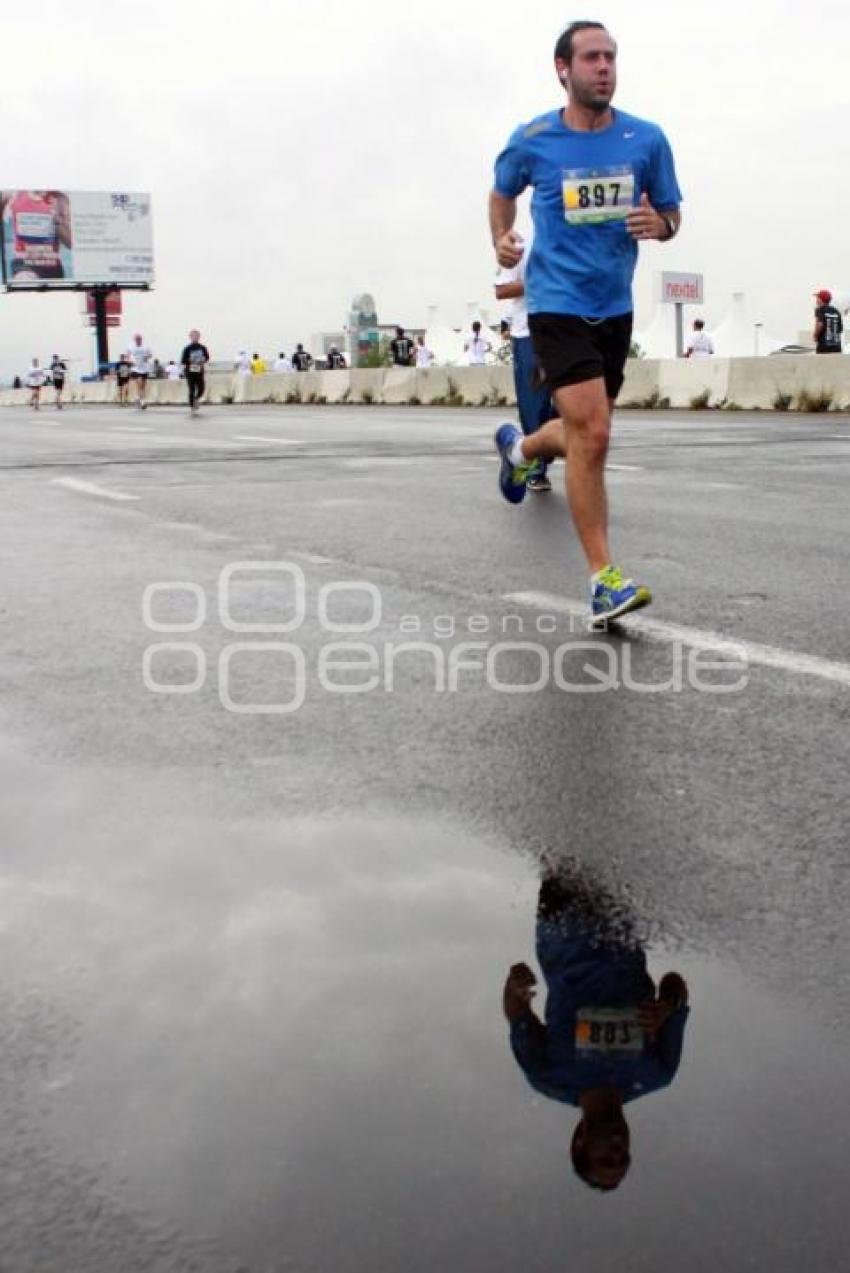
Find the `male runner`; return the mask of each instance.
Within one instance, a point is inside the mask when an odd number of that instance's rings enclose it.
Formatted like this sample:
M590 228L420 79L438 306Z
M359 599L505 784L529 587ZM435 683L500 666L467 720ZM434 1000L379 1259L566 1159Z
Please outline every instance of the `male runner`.
M206 346L200 342L200 332L196 329L192 329L189 333L189 342L182 351L181 362L185 372L187 382L190 411L192 415L196 415L199 409L198 405L205 392L205 367L209 360L209 352Z
M528 315L525 297L525 278L530 242L526 240L520 261L514 269L502 268L497 277L494 291L498 300L512 300L511 320L508 330L509 347L511 351L516 399L522 432L526 435L533 433L556 416L548 388L538 382L536 365L528 323ZM528 477L527 488L536 493L551 491L551 483L544 464L542 471Z
M147 382L153 368L152 350L145 345L143 337L140 333L136 333L133 338L133 342L128 351L128 356L131 363L131 377L136 387L136 404L138 409L145 410L147 406L146 397Z
M619 1186L630 1165L630 1133L623 1106L671 1084L678 1073L689 1012L687 984L678 972L666 972L657 985L648 973L646 954L634 929L633 918L620 902L566 864L548 868L540 886L536 930L537 957L548 988L544 1022L539 1019L532 1008L537 977L526 963L512 965L503 989L503 1008L510 1025L510 1046L530 1085L545 1097L577 1107L582 1115L572 1137L571 1154L576 1173L591 1187L608 1191Z
M63 408L62 398L67 370L67 365L58 355L54 354L50 366L50 373L51 379L55 392L55 404L58 410Z
M122 353L116 367L116 380L119 404L123 406L127 406L130 379L132 371L132 364L127 354Z
M30 392L30 406L36 410L40 410L40 395L47 379L46 372L41 366L38 358L34 357L28 370L26 382Z
M489 208L491 232L499 265L511 268L521 260L523 241L514 231L517 197L529 186L533 187L534 244L529 257L526 282L530 328L535 354L560 416L525 439L513 425L501 425L495 439L501 456L500 487L508 502L521 502L529 476L540 472L541 462L566 454L566 487L571 513L591 572L591 615L598 623L648 604L651 592L623 576L610 555L604 473L614 401L621 387L632 331L632 284L639 240L673 238L679 227L680 196L671 150L659 126L611 108L616 83L617 45L600 22L573 22L560 37L554 51L555 70L567 94L567 104L517 128L497 160Z

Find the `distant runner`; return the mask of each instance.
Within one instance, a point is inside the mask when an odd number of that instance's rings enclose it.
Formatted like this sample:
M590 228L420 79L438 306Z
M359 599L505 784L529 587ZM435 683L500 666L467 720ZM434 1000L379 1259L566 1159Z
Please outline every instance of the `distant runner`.
M555 71L567 94L567 104L517 128L497 160L489 210L492 237L499 264L511 269L521 261L523 243L514 230L518 195L533 186L534 239L526 276L529 323L536 359L561 416L525 438L513 424L502 424L494 438L501 457L500 486L505 499L516 504L524 498L528 478L540 473L543 462L566 454L567 501L589 566L592 621L598 623L644 606L652 600L649 589L625 578L609 552L605 469L614 403L622 385L632 332L632 282L640 240L671 240L680 226L680 194L670 145L659 126L611 108L616 85L617 46L601 22L573 22L558 39L554 52Z
M128 355L131 365L131 376L136 388L136 404L138 409L145 410L147 406L146 393L148 379L153 369L153 358L151 349L145 345L143 337L140 333L136 333L133 338L133 342L128 351Z
M132 364L126 353L123 353L116 365L116 380L118 399L118 403L123 406L127 405L129 387L132 370Z
M209 352L207 348L200 340L200 332L196 329L192 329L189 333L189 343L184 347L181 357L181 364L185 372L188 389L188 398L191 415L197 415L199 408L199 403L205 392L205 368L209 360Z
M63 408L62 397L64 389L67 370L67 364L54 353L50 366L50 375L53 387L55 391L55 404L58 410Z
M33 358L27 373L26 383L30 391L30 406L36 410L40 410L40 395L47 379L47 374L41 366L38 358Z

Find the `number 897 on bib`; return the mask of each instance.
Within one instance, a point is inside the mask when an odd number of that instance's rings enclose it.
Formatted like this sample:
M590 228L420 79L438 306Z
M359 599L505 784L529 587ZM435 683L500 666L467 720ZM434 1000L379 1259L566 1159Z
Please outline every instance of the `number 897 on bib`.
M633 171L629 166L620 168L564 170L562 176L562 191L565 220L572 225L596 224L624 219L634 203L635 180Z

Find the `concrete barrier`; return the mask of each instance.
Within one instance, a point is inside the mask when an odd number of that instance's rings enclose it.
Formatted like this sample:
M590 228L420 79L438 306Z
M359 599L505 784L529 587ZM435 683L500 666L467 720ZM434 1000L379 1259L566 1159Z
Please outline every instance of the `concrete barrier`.
M707 405L769 410L779 408L806 409L819 397L828 396L832 409L850 411L850 356L782 355L734 359L628 360L620 406L647 408L660 403L681 409L699 405L702 397ZM208 375L206 403L313 403L440 404L484 406L515 405L512 367L503 365L476 367L388 368L240 376L224 372ZM117 401L115 382L68 383L65 396L68 402L99 404ZM187 397L184 381L156 380L148 384L148 400L155 405L184 405ZM28 390L0 390L0 406L25 406L29 399ZM45 402L53 397L48 389Z

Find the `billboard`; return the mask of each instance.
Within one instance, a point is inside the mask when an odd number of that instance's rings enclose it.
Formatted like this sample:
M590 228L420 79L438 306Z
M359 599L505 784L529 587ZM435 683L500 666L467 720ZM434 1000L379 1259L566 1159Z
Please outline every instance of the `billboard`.
M86 285L143 286L153 283L152 219L150 195L141 193L40 190L5 190L0 193L2 216L2 269L4 285L11 290L75 288Z
M663 303L690 304L700 304L704 303L703 275L695 273L669 272L661 272L661 293L660 298Z

